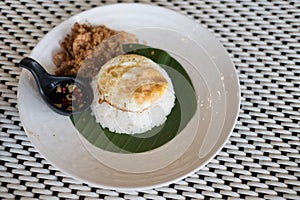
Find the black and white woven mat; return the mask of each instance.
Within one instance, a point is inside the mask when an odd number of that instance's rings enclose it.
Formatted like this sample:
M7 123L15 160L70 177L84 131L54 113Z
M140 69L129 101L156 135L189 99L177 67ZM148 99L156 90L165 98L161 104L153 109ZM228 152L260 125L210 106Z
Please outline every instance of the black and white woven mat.
M300 121L300 0L273 1L269 0L187 0L179 1L167 0L105 1L89 0L81 1L5 0L0 2L0 49L1 53L0 62L0 130L0 154L1 158L0 173L0 199L90 199L206 199L210 198L223 199L300 199ZM21 71L16 64L21 58L28 55L40 39L55 26L73 15L96 6L122 2L134 2L147 3L164 7L177 11L193 19L205 27L217 37L228 51L237 69L241 87L242 102L238 121L228 142L219 154L201 170L179 182L158 189L136 192L127 192L108 190L92 187L77 181L61 172L46 161L31 144L23 130L19 117L16 97L18 80Z

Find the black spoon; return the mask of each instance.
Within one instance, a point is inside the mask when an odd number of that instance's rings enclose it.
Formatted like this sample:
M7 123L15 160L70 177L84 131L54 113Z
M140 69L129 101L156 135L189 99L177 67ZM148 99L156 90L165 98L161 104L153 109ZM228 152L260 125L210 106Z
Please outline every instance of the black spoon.
M93 92L87 80L66 76L55 76L48 73L45 70L38 62L31 58L27 57L19 61L19 66L28 70L32 73L36 81L39 90L41 95L50 108L56 112L62 115L70 116L72 114L79 113L87 109L90 105L93 99Z

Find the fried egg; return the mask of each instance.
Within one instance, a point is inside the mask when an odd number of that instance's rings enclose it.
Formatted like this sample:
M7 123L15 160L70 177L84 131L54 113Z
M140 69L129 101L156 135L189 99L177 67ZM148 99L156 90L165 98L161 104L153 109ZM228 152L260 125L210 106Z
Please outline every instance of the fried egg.
M171 81L166 71L150 59L143 56L132 54L125 54L112 59L102 66L98 74L94 79L92 83L95 98L91 108L97 121L104 127L109 128L109 130L114 132L131 134L144 132L164 123L171 110L174 105L175 97L173 86Z

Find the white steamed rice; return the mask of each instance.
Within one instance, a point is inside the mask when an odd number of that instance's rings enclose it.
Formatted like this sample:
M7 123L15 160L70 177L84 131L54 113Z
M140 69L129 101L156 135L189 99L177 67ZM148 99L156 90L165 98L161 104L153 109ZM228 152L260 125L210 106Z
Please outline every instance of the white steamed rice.
M97 87L97 76L92 82L92 86L94 93L94 98L93 102L91 106L92 111L97 123L100 123L103 128L108 128L112 132L129 134L133 134L142 133L152 129L156 126L160 126L165 122L173 107L175 102L175 96L173 86L171 81L168 75L162 68L161 72L167 80L169 84L168 88L164 95L156 102L154 103L147 109L142 112L127 112L116 108L105 102L99 104L98 101L100 97Z

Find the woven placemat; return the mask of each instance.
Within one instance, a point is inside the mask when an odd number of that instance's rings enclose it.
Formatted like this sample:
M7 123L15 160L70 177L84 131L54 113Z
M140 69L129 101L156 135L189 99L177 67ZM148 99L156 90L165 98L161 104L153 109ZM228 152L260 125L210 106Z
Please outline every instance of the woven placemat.
M174 1L170 0L134 1L98 1L94 0L76 1L53 1L5 0L0 2L0 47L1 51L0 88L0 124L1 128L0 143L1 162L0 169L0 199L82 199L86 198L93 199L207 199L211 197L219 199L300 199L300 140L300 31L300 0L271 1L263 0L259 1L241 0L194 0ZM17 102L17 87L20 71L16 64L21 58L28 55L40 39L55 26L73 15L85 10L102 5L122 2L138 2L147 3L164 7L177 11L193 19L205 27L217 37L228 51L237 69L241 87L241 109L236 126L228 142L219 154L208 164L204 168L183 180L165 187L144 191L124 192L91 187L70 177L56 169L43 158L32 145L24 132L19 118Z

